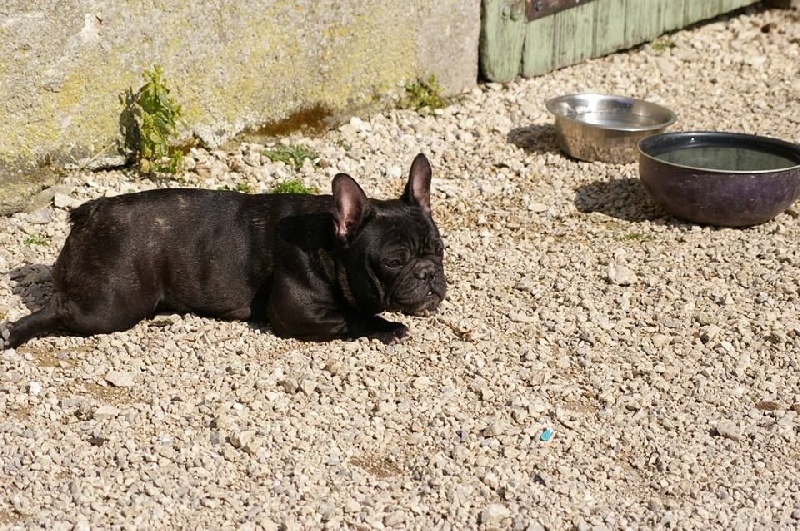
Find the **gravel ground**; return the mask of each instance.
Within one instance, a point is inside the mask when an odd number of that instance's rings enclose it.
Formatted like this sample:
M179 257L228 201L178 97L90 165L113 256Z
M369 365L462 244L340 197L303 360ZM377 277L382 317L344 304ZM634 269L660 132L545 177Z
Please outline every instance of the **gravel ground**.
M320 137L286 139L315 149L320 158L298 170L265 159L262 145L244 143L232 152L196 150L187 159L187 172L170 185L267 189L276 181L294 176L327 192L334 172L349 171L374 198L399 195L412 155L424 150L434 164L434 211L446 242L450 296L433 318L396 317L410 326L412 338L392 347L365 341L310 344L275 338L268 329L185 316L160 316L125 333L89 338L46 338L0 354L0 525L4 528L214 528L218 529L399 528L435 529L790 528L800 526L800 293L799 205L766 224L743 230L700 227L673 219L652 203L637 178L637 166L576 162L559 154L544 99L567 92L602 91L642 97L671 106L680 116L675 129L716 129L749 132L800 141L800 11L751 11L670 35L667 45L632 50L506 86L481 85L444 110L426 116L399 110L357 119ZM166 185L121 172L71 174L55 191L54 205L0 220L0 314L14 320L41 304L53 290L48 271L67 234L67 208L89 198Z

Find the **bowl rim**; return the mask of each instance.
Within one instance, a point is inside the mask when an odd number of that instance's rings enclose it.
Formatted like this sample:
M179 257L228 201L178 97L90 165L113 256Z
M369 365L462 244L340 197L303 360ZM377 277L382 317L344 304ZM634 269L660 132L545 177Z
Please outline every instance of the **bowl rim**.
M637 149L640 155L664 166L687 169L720 175L738 175L777 174L793 170L800 169L800 144L772 137L747 133L720 131L702 130L698 131L679 131L660 133L643 138L637 142ZM687 139L691 142L698 137L706 139L735 139L748 141L767 148L766 152L780 155L791 154L785 158L794 158L799 161L793 166L760 170L727 170L703 167L677 163L664 160L651 153L652 144L662 143L672 141L676 143L680 140Z
M657 131L665 128L673 124L677 121L677 117L676 113L666 106L647 100L620 95L595 92L581 92L561 95L546 100L545 106L550 113L560 119L586 127L597 129L612 131L637 132ZM663 113L668 116L667 120L654 125L644 126L607 126L600 124L593 124L557 111L557 105L563 101L571 99L575 99L579 97L600 100L615 100L623 102L627 104L640 104Z

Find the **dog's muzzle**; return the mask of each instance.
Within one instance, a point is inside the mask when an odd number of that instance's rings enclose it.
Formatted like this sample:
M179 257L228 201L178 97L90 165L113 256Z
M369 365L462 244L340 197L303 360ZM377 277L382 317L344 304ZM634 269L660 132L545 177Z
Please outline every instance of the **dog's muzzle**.
M434 312L445 296L446 290L446 281L442 267L431 260L420 260L414 264L406 274L401 275L397 282L393 297L394 306L401 312L412 315L428 315Z

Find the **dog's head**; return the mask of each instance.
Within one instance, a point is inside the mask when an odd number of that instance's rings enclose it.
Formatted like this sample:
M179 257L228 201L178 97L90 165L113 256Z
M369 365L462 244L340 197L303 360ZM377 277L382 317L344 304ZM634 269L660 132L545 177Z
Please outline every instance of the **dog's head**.
M341 262L344 266L342 283L346 296L355 307L364 312L399 311L407 314L422 315L433 312L444 298L446 289L446 280L443 268L443 242L431 215L430 200L431 166L424 154L419 154L413 161L404 193L399 199L385 201L368 199L357 183L346 174L337 174L333 181L334 213L336 237L339 244Z

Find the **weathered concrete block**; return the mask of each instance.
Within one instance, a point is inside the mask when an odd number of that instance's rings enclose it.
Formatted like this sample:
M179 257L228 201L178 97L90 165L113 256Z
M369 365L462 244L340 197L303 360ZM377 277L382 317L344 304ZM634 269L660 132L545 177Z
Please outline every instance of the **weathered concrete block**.
M402 88L402 82L433 73L450 94L476 84L480 4L473 0L424 0L410 3L385 0L323 0L311 1L259 0L209 0L201 4L176 0L141 2L109 0L5 0L0 11L0 184L13 171L47 157L57 162L91 156L114 144L118 134L121 105L119 99L126 89L136 90L142 83L141 72L160 64L173 94L182 106L185 128L213 146L248 127L278 121L300 110L316 106L336 112L359 107Z

